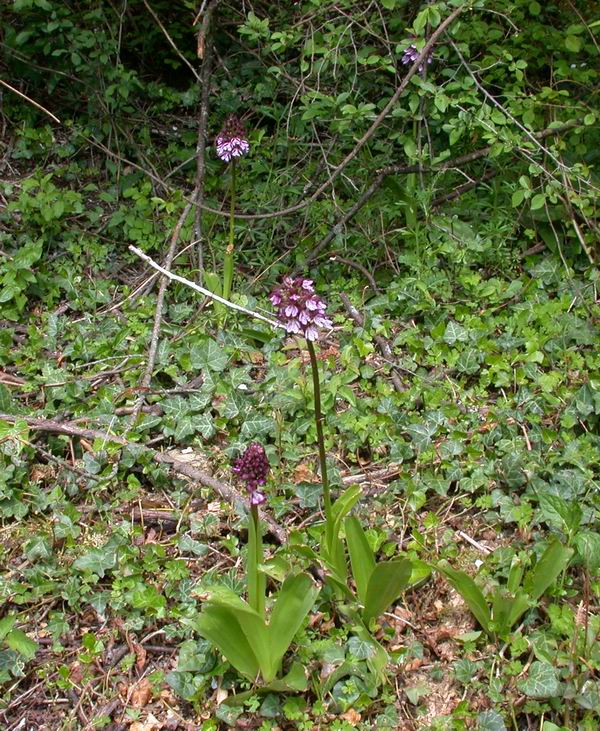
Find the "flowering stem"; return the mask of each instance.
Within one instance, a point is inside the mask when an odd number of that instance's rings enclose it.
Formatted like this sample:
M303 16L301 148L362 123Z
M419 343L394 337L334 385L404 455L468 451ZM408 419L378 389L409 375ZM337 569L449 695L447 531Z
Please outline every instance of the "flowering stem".
M332 516L330 490L327 472L325 445L323 431L323 418L321 408L321 395L317 359L313 343L309 340L306 340L310 358L314 390L315 416L320 462L324 504L324 509L328 530L332 528Z
M236 188L236 159L232 157L231 164L231 179L229 233L229 242L226 249L223 268L223 299L229 299L230 297L233 276L234 260L234 236L235 214Z
M248 525L247 568L248 601L251 607L257 611L263 619L265 615L265 602L266 578L260 567L263 561L263 555L262 534L257 505L252 505L250 509L249 521Z

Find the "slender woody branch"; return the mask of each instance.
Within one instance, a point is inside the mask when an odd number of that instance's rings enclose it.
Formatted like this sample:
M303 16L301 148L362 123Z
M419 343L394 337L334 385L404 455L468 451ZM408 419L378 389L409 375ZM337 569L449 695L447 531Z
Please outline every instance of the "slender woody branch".
M283 325L276 321L259 313L232 302L185 278L174 274L161 266L138 248L130 245L129 250L136 254L140 258L156 270L172 281L176 281L213 300L229 308L243 313L249 316L267 323L276 329L283 328Z

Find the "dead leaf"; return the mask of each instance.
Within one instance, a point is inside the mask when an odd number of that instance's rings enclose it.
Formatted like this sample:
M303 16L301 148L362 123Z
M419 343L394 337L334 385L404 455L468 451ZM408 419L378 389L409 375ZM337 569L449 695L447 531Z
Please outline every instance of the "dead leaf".
M356 726L361 720L361 714L351 707L348 711L340 715L340 717L349 723L353 726Z
M153 714L149 714L146 720L142 722L136 721L129 726L129 731L157 731L162 728L162 724Z
M294 469L293 476L293 482L295 483L306 482L311 483L319 481L313 470L306 463L302 462Z
M132 643L133 647L136 657L136 668L140 671L144 669L147 659L147 653L143 645L134 642Z
M138 682L131 693L130 700L130 704L135 708L142 708L149 702L152 696L152 688L150 682L147 678L144 678Z

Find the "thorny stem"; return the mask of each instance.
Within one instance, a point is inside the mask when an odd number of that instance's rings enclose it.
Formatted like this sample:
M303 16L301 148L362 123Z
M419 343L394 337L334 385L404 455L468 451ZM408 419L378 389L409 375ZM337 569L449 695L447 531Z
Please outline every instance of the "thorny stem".
M323 419L321 407L321 395L317 360L315 350L312 342L307 339L307 343L311 364L314 391L315 417L320 462L324 504L324 509L328 531L332 526L332 516L330 490L327 471L325 445L323 431Z

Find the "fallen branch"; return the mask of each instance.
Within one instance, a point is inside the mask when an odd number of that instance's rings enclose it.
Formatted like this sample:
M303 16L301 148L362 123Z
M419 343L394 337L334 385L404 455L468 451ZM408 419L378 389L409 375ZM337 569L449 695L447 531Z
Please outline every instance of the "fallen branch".
M169 466L174 472L211 489L230 504L246 503L247 499L234 487L215 478L202 470L181 461L166 452L160 452L142 445L155 462ZM92 441L98 439L119 444L125 446L135 443L117 435L96 430L79 427L67 422L59 422L47 419L0 413L0 421L6 421L13 424L20 421L24 421L30 429L47 433L59 434L86 439ZM280 543L284 543L287 535L285 530L267 513L261 510L261 518L268 526L271 533Z
M160 282L155 311L154 322L151 337L146 367L139 388L144 390L149 388L156 360L164 305L164 298L169 279L163 275ZM174 258L182 227L193 205L188 201L173 231L163 273L167 273L170 269ZM133 425L137 420L145 401L145 396L141 395L137 401L131 419Z
M22 98L32 105L40 110L46 114L53 119L56 123L61 124L61 122L55 115L40 104L23 93L2 79L0 79L0 83L8 89Z
M277 329L285 327L281 323L228 300L183 277L174 274L161 266L138 248L131 245L128 248L152 267L169 279L176 281L219 303L229 308L243 313L249 316L267 323Z
M381 354L390 362L391 368L391 372L390 376L395 389L399 392L403 392L407 389L402 382L399 373L399 368L393 362L393 354L390 345L382 336L375 334L373 338ZM351 303L347 295L342 292L340 298L348 314L355 323L360 327L364 327L364 318L361 314Z

